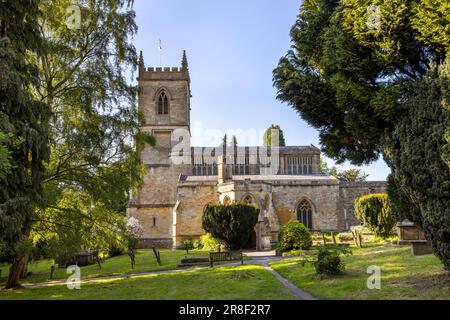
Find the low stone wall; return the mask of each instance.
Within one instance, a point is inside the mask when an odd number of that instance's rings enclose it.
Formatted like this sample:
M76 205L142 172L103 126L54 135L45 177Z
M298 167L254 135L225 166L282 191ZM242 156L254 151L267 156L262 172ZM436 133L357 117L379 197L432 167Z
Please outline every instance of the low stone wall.
M158 248L167 248L171 249L172 247L172 238L161 238L157 239L143 239L137 248L142 249L149 249L153 247Z

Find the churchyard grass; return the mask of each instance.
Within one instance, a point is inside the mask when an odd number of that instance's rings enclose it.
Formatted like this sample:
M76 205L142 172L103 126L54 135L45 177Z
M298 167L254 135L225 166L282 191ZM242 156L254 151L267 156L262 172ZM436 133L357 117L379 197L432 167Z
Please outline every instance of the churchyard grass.
M341 257L345 263L346 270L343 275L333 276L327 276L320 279L315 275L314 267L309 264L301 266L299 262L301 258L290 258L283 261L271 263L271 267L298 287L308 292L319 299L441 299L450 299L450 275L444 270L441 262L432 254L420 256L412 256L410 246L400 246L388 247L384 245L368 245L367 247L359 248L352 247L353 255ZM372 265L381 267L381 289L367 289L367 278L372 275L367 273L367 267Z
M157 263L153 251L150 249L137 250L136 257L136 264L134 269L131 269L130 260L129 256L126 254L110 258L105 260L100 270L97 264L81 267L81 278L85 279L115 275L123 275L133 273L178 269L177 265L180 264L182 258L189 257L208 257L208 252L196 250L190 250L187 256L185 250L174 250L164 249L160 250L161 258L161 267ZM29 264L28 271L33 273L21 282L28 283L50 281L50 270L53 260L49 259L43 259ZM0 266L1 271L0 286L4 286L9 272L9 267L4 264ZM66 272L66 268L55 268L54 280L59 279L65 279L69 276Z
M250 265L231 267L224 267L187 271L171 274L166 274L139 276L126 279L105 279L100 282L82 283L80 289L69 290L66 285L52 285L16 290L0 290L0 300L9 299L99 299L193 299L197 300L216 299L234 300L251 299L265 299L270 300L294 298L284 286L270 273L260 266Z

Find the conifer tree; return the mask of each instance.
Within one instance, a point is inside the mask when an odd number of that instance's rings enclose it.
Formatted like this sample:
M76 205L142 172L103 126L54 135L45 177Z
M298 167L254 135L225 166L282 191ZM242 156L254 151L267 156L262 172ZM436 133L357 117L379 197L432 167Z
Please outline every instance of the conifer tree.
M305 121L318 130L322 149L327 156L341 163L347 160L356 165L367 164L383 156L393 172L389 180L389 195L397 202L395 209L407 214L410 219L422 226L435 251L443 262L445 267L450 271L450 249L448 200L448 128L448 122L444 122L447 106L438 110L437 105L446 105L448 88L442 82L440 89L428 93L422 81L434 75L433 67L442 65L450 48L448 28L450 17L448 0L432 0L412 1L406 0L384 1L360 0L304 0L298 18L291 30L292 48L280 61L273 75L274 84L278 90L278 99L288 103ZM418 101L431 107L426 109L418 107ZM418 164L419 158L415 153L424 155L423 163ZM433 191L434 195L427 193L425 189ZM447 164L447 175L443 170Z
M28 55L33 54L37 55L41 54L43 49L37 22L39 14L38 1L34 0L13 1L4 1L0 7L0 132L3 132L2 145L7 150L9 162L12 168L6 174L0 185L0 240L6 249L3 254L11 262L11 266L6 288L14 288L19 286L19 281L25 270L30 244L29 238L36 210L44 206L43 187L42 183L45 177L45 169L44 162L49 159L49 149L48 145L50 109L47 104L35 99L31 93L38 86L37 67L27 59Z

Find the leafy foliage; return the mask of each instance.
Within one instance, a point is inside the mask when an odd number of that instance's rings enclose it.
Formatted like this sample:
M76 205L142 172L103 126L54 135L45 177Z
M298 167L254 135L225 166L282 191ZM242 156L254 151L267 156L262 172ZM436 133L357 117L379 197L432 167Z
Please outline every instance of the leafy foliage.
M341 255L348 255L352 253L349 248L341 247L335 247L321 246L318 248L317 259L314 263L316 274L320 276L325 275L335 275L342 274L345 269L345 265L341 259Z
M36 172L33 168L26 168L33 178L42 181L45 198L39 193L40 200L45 210L35 210L36 205L30 207L29 212L39 211L33 219L27 219L27 231L22 233L27 242L32 228L35 244L49 244L48 252L56 252L57 245L71 243L67 249L73 251L75 246L88 243L90 227L115 221L120 216L124 217L131 190L136 192L142 183L145 168L138 156L146 143L154 145L154 138L139 130L143 119L136 108L137 87L129 83L137 63L137 56L131 40L137 30L132 2L128 0L99 0L76 3L81 13L79 27L69 28L67 10L74 3L69 0L50 1L25 1L20 4L2 6L1 20L3 25L10 19L16 19L17 30L8 26L7 30L20 40L12 43L19 44L29 41L35 46L39 43L42 50L35 52L21 48L21 57L37 68L32 72L24 69L20 83L13 83L14 88L26 89L42 104L51 107L37 114L31 114L39 109L28 104L26 112L15 107L22 117L33 117L32 126L23 121L18 124L24 130L29 129L41 141L50 141L51 156L46 164L45 176ZM32 137L22 137L13 133L16 147L25 153L23 159L33 159L30 154L49 159L48 150L28 150L25 144L34 141ZM51 109L53 116L47 133L36 130L33 126L46 124ZM21 258L20 266L13 269L23 269L27 259ZM33 197L33 192L25 187L20 190ZM32 88L28 85L30 79L39 84ZM22 98L18 93L10 92L8 96ZM8 134L12 131L0 126L0 131ZM12 153L10 157L20 161L20 156ZM20 229L22 225L16 221L11 224ZM6 177L8 181L17 183L18 179ZM64 223L59 223L55 216L61 217ZM24 13L8 12L21 9ZM112 219L105 219L104 214L109 214ZM74 194L73 202L67 198ZM90 210L91 206L100 210Z
M338 171L336 175L338 179L344 182L363 182L367 180L368 174L367 174L360 169L352 168L342 171Z
M281 126L277 125L272 124L265 132L263 137L264 145L265 146L272 146L272 133L278 133L278 146L286 146L286 144L283 132L280 127Z
M279 238L278 249L280 252L284 252L301 249L305 250L309 249L312 245L312 238L307 227L306 228L303 224L296 220L293 220L282 226L281 226L278 237Z
M10 171L11 170L10 155L10 151L4 146L4 142L8 139L7 138L6 134L0 132L0 181L2 181Z
M368 194L370 195L365 195L355 200L355 215L364 225L374 232L376 236L386 238L392 235L395 222L391 214L390 202L387 194Z
M324 152L339 163L349 160L353 164L371 163L382 155L392 170L392 176L389 180L389 190L396 212L423 226L428 238L432 241L434 249L443 262L446 268L450 270L449 254L448 216L448 138L448 110L446 106L448 87L444 83L442 74L440 86L429 79L436 79L436 73L433 68L444 63L450 46L448 29L450 17L448 0L424 0L420 1L400 0L387 1L375 0L304 0L297 20L291 31L292 49L281 59L273 75L274 84L278 90L278 98L293 107L310 125L319 130L320 141ZM379 26L372 27L367 23L378 14ZM375 13L368 9L371 5L376 7ZM426 90L427 84L432 84L433 90Z
M5 255L12 265L7 284L7 288L18 287L19 279L25 272L23 261L27 261L27 253L30 246L28 239L33 220L35 209L44 206L42 184L45 172L44 162L49 159L49 121L51 112L47 104L34 98L31 93L36 89L39 83L36 77L36 65L27 59L28 55L41 53L44 48L38 31L37 18L39 16L38 1L32 0L3 3L0 7L0 127L1 138L2 170L3 177L0 184L0 241L6 249ZM5 171L8 166L13 170Z
M79 245L91 249L98 245L103 252L108 249L107 242L114 244L118 241L132 241L122 220L132 191L136 192L142 184L145 168L138 156L145 143L154 144L154 139L140 131L143 117L138 113L136 105L137 87L130 84L127 75L133 73L137 64L137 56L131 40L137 29L134 19L135 14L131 7L131 2L126 0L98 0L78 4L81 14L79 28L67 28L66 9L73 3L68 0L43 1L40 6L43 15L39 21L41 34L48 49L38 61L40 85L35 95L50 105L55 114L51 130L52 154L47 167L47 176L45 182L47 209L39 215L39 220L33 231L43 238L59 239L56 243L68 245L72 252ZM103 238L90 239L90 231L94 226ZM64 233L80 240L66 243ZM65 225L70 226L71 231L54 219L55 215L60 216ZM73 195L76 205L68 204L68 195ZM90 210L91 206L99 210ZM110 230L116 230L114 235Z
M431 70L426 77L416 82L408 102L410 108L409 116L397 125L396 133L391 140L391 149L392 155L390 165L395 168L390 179L392 185L389 190L389 194L394 196L394 206L400 210L399 219L407 218L423 228L425 232L427 239L431 241L435 252L449 271L450 269L450 103L450 62L448 58L446 62L439 67Z
M335 166L329 168L327 163L320 157L320 170L321 174L331 175L340 180L344 182L363 182L367 180L368 175L360 169L352 168L344 170L340 170Z
M241 203L234 203L229 205L215 204L210 204L205 207L203 214L202 223L203 229L212 234L212 237L224 242L228 249L233 250L237 250L242 249L247 242L251 233L251 231L257 223L259 212L260 210L251 204Z
M206 234L201 236L200 239L202 247L204 250L215 251L219 249L221 245L221 241L220 241L213 237L210 233L206 233Z
M33 243L37 246L43 246L45 251L45 256L58 257L63 261L67 258L73 257L73 254L81 250L90 251L92 252L97 251L102 256L107 256L111 247L123 248L126 247L124 236L125 225L124 218L121 214L110 210L108 206L96 201L86 192L77 192L68 188L59 199L56 205L38 213L32 234Z

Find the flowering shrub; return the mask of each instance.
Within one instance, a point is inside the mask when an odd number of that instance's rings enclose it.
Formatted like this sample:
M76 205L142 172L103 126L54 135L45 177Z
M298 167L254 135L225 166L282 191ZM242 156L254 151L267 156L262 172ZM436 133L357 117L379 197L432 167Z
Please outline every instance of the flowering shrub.
M129 248L134 248L138 245L140 240L142 239L144 230L139 220L133 217L129 217L126 221L126 226L125 224L126 232L126 238L128 245Z

